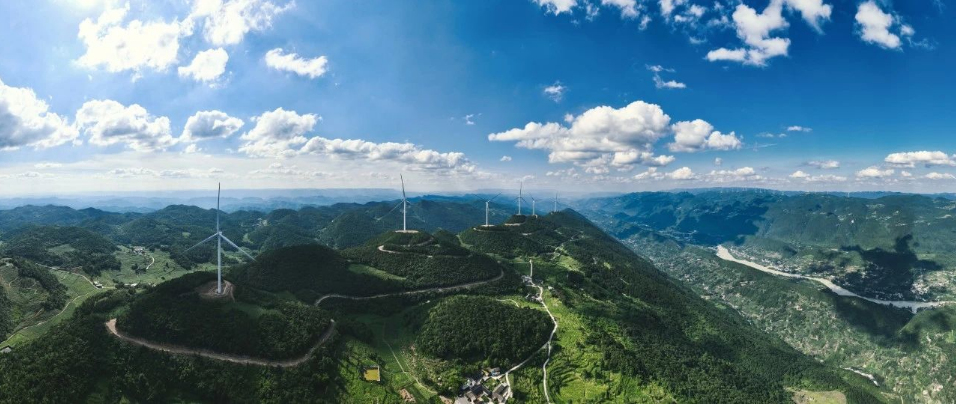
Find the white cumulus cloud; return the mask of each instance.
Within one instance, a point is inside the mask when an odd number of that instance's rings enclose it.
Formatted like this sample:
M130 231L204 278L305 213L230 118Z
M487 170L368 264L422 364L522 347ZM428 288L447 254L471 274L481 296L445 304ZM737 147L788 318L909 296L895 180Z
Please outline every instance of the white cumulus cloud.
M549 161L553 163L572 162L582 164L592 161L630 160L642 152L648 152L652 144L668 133L670 118L658 105L637 101L618 109L607 106L595 107L572 119L569 126L551 122L543 124L532 121L523 127L489 135L489 140L515 142L517 147L532 149L550 150Z
M948 173L931 172L925 175L925 179L936 180L956 180L956 176L952 174Z
M295 53L286 53L282 48L276 48L267 52L265 59L266 65L277 70L291 72L301 76L313 79L324 75L327 71L328 60L325 56L321 56L314 58L303 58Z
M294 111L287 111L280 107L273 111L267 112L252 119L256 124L254 128L241 136L245 142L238 150L251 156L262 157L290 157L296 154L298 147L305 144L308 140L306 136L313 128L320 118L314 114L299 114Z
M127 107L113 100L92 100L83 104L76 114L76 126L89 137L89 143L94 145L103 146L122 144L133 150L140 151L163 150L177 143L177 139L171 137L170 122L167 117L155 117L149 114L146 109L135 103Z
M833 7L818 0L770 0L768 5L759 14L754 8L742 3L737 5L732 16L733 22L738 38L744 42L744 47L732 49L720 48L710 51L705 58L710 61L732 61L750 65L764 66L770 58L787 55L791 39L779 36L775 36L777 32L787 28L789 24L783 15L784 7L799 12L808 25L821 33L821 22L829 20Z
M132 71L137 78L143 69L151 69L163 72L170 66L178 62L179 41L182 36L192 35L192 23L188 21L181 22L175 21L170 22L154 21L145 22L134 19L124 25L129 8L129 2L124 7L104 11L97 20L87 19L80 23L78 37L85 44L86 52L76 61L79 65L91 68L102 67L111 72Z
M577 0L532 0L536 3L541 6L545 7L547 11L556 15L563 13L570 13L573 8L577 6Z
M792 132L811 132L812 128L802 126L798 125L794 125L787 127L787 131Z
M881 169L875 166L872 166L865 169L859 171L855 174L859 178L867 178L874 179L885 178L891 176L896 172L892 169Z
M219 78L225 72L227 63L229 58L228 54L223 48L217 48L199 52L188 66L182 66L178 68L178 73L180 77L187 78L202 82L212 82Z
M225 138L230 136L236 132L243 126L244 122L238 118L232 117L225 113L217 110L210 111L200 111L188 118L179 141L189 142L213 138Z
M49 148L73 141L77 138L78 134L75 128L68 123L67 119L49 110L49 105L43 100L38 98L33 89L8 86L0 80L0 150L13 150L23 147L32 147L36 149Z
M676 152L693 152L706 149L719 150L725 150L738 149L742 146L742 142L737 137L734 132L726 134L714 130L713 126L707 122L700 119L692 121L684 121L675 123L671 128L675 134L674 142L668 145L669 150Z
M293 0L281 6L270 1L260 0L196 0L193 5L189 20L203 20L203 35L207 42L217 46L228 45L234 45L242 42L246 34L265 30L271 27L275 18L281 14L294 8L295 4Z
M815 161L810 161L805 164L808 166L814 167L818 169L835 169L840 167L840 162L835 160L813 160Z
M421 171L429 171L451 173L473 173L477 167L469 161L463 153L457 152L440 152L423 148L410 143L400 143L390 142L378 143L357 139L329 139L317 136L312 138L301 148L301 152L305 154L319 155L342 159L393 162L404 164L406 169Z
M887 49L901 49L902 43L900 35L911 37L916 31L910 26L902 23L899 17L890 13L884 12L875 1L871 0L859 4L855 18L857 25L860 38L865 42L874 44Z
M911 168L919 164L929 167L934 166L956 166L956 157L948 155L941 151L917 151L913 152L901 152L889 154L884 160L887 163L894 166Z
M566 93L567 88L558 81L553 84L544 88L543 90L543 94L550 99L556 102L560 102L563 98L565 91Z

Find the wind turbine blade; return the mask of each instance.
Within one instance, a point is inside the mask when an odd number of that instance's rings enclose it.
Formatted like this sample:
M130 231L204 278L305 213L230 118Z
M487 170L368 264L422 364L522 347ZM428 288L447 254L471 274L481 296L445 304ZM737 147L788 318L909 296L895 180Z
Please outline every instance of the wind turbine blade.
M225 236L220 234L221 238L225 241L230 245L245 255L252 260L255 261L255 258L254 258L244 250L238 246L230 240Z
M401 202L400 202L388 212L385 214L375 219L377 221L379 221L393 212L399 207L403 205L404 201L403 201Z
M486 201L486 202L490 203L491 202L503 193L500 193L496 195L492 198Z
M219 231L220 227L220 220L219 216L220 208L221 183L219 183L217 193L217 197L216 218L216 230Z
M202 244L215 238L218 234L219 233L216 233L193 246L185 250L184 249L184 253L189 251Z
M403 175L400 174L401 184L402 182L402 188L403 200L407 200L404 184Z

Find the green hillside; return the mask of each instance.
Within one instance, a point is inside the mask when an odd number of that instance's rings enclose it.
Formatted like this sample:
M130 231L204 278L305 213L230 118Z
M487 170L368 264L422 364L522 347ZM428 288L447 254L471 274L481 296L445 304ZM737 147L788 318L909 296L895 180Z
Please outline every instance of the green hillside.
M234 298L207 299L200 297L196 290L202 285L215 281L215 274L197 273L184 276L164 283L138 296L129 305L129 309L118 318L117 328L124 333L152 341L190 347L210 349L216 352L237 354L268 359L283 359L304 354L329 326L329 316L321 310L311 305L289 301L241 286L237 287Z
M953 402L956 398L956 391L950 383L956 364L950 358L956 357L956 339L952 336L956 325L956 310L952 307L921 311L915 315L909 311L891 308L854 298L837 296L814 282L787 279L721 260L710 250L682 243L654 232L648 231L628 238L627 243L635 249L651 257L665 272L692 287L695 292L716 303L734 309L758 327L782 339L802 352L838 367L851 368L872 375L882 388L898 396L905 402Z
M891 195L870 199L823 194L809 194L786 196L753 191L738 192L666 193L642 193L585 201L581 206L618 238L625 239L646 228L682 241L700 245L731 243L751 255L791 270L834 277L835 281L845 287L868 296L887 299L951 299L956 293L949 268L956 265L956 256L951 247L956 240L956 201L917 195Z
M485 362L490 366L494 364L517 364L545 343L553 326L547 315L539 310L517 307L485 297L457 296L442 301L430 310L417 339L418 346L426 353L448 360L466 363L473 362ZM478 333L465 333L461 331L475 326L480 325L482 331Z
M505 270L492 259L483 254L476 254L451 242L438 239L427 233L406 233L388 232L367 242L364 246L344 250L342 254L352 262L369 266L402 278L409 288L416 288L460 284L493 278Z
M40 226L38 227L26 227L6 233L3 239L3 243L0 247L0 254L5 256L25 258L47 266L70 268L77 268L89 274L95 275L105 271L114 271L120 269L120 262L112 255L116 248L112 242L100 235L79 227Z
M215 277L204 271L165 281L154 287L123 288L92 295L72 315L32 341L17 346L14 354L0 356L0 402L32 401L61 402L179 401L198 402L403 402L409 396L422 403L454 399L459 386L481 369L523 365L489 384L511 383L515 402L544 402L544 364L547 370L547 393L553 402L791 402L795 395L838 395L850 402L897 401L895 396L852 373L815 360L750 324L735 311L708 302L682 286L575 212L570 210L537 217L516 216L494 227L465 228L458 235L448 231L405 233L386 231L370 236L360 227L343 239L363 240L359 246L338 251L315 244L284 246L263 251L254 262L229 266L226 279L235 284L234 299L207 300L198 295L197 288ZM173 355L135 345L108 334L105 323L114 317L121 332L150 341L248 357L289 358L302 354L335 319L335 334L300 365L282 369L238 365L193 355ZM297 212L278 213L265 225L249 213L233 225L253 231L287 219L302 227ZM362 382L359 370L372 364L381 367L381 383ZM189 220L155 217L153 226L181 226ZM540 349L554 325L546 309L560 326L548 349ZM176 208L163 214L208 215L200 210ZM324 294L348 295L323 301L320 309L309 304ZM534 261L533 285L522 285L518 275L529 275ZM354 205L354 213L368 217L366 205ZM918 333L939 321L927 320Z
M380 271L351 263L334 250L320 245L301 245L268 251L258 256L256 261L236 267L230 271L230 278L239 284L249 285L270 292L290 292L305 302L312 302L321 295L332 293L356 295L367 295L400 290L405 286L404 280L390 277Z

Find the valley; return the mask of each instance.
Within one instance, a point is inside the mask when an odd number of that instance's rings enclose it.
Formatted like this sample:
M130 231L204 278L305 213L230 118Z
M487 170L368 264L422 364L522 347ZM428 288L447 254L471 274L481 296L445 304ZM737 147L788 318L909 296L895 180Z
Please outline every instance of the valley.
M898 395L897 401L925 403L949 403L956 397L953 377L956 342L954 337L956 306L948 304L949 285L937 283L933 293L892 294L873 293L874 286L844 280L841 254L830 267L826 255L817 255L813 251L841 247L805 237L801 242L786 242L754 236L727 237L710 234L680 234L649 220L647 211L636 216L622 215L612 210L592 210L588 215L608 231L621 237L628 246L653 260L661 269L708 300L744 316L749 322L823 362L851 370ZM743 191L716 195L701 194L685 197L706 200L738 200L737 210L747 201L768 196ZM745 220L755 225L750 233L761 234L772 219L755 214ZM833 195L791 195L804 201L784 201L788 206L823 199L835 204ZM941 264L941 268L921 276L940 280L949 278L953 272ZM851 206L887 204L881 199L846 202ZM730 209L719 221L739 221L738 211ZM899 271L907 266L883 267L881 271ZM873 225L861 220L852 225L865 227ZM857 278L870 282L880 281L864 275ZM794 255L794 251L809 251L806 256ZM916 200L927 200L922 196L904 196ZM810 241L818 243L819 247L807 248ZM918 297L912 300L897 299L905 296ZM923 245L912 244L913 248L926 249ZM931 257L919 252L920 259ZM839 229L834 233L843 234L846 229ZM832 209L846 209L836 204ZM817 216L827 216L826 209ZM788 239L803 237L798 233Z
M305 218L314 211L227 214L222 225L243 246L257 252L255 261L247 262L225 255L230 294L216 298L196 293L215 281L210 249L184 254L179 250L210 230L181 224L190 218L210 217L204 211L176 207L150 214L127 214L107 220L64 221L81 228L90 228L112 243L129 241L126 228L136 222L138 242L153 239L157 245L117 244L112 253L120 268L96 271L80 266L75 275L59 270L44 270L80 279L93 291L44 333L14 341L12 353L0 356L0 403L24 396L56 401L68 397L139 401L174 400L257 402L298 401L295 397L320 397L331 402L441 402L473 395L487 400L517 402L627 402L637 400L788 402L796 395L838 390L849 402L883 401L889 393L848 370L816 362L731 314L688 292L571 209L542 216L510 215L499 226L454 228L456 222L432 223L434 231L364 233L361 223L380 218L363 206L337 207L337 216L317 221ZM293 241L286 232L273 232L276 219L312 235ZM463 202L440 202L418 214L433 217ZM53 389L37 390L27 380L40 380L65 379ZM357 372L375 368L378 381L360 380ZM196 383L194 373L219 375ZM53 260L40 251L32 256ZM336 247L320 245L326 239Z

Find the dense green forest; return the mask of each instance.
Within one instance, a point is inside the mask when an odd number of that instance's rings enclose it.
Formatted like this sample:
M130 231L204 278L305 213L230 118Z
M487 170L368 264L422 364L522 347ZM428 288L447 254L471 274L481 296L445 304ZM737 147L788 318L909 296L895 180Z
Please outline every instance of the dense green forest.
M12 307L12 303L8 297L4 289L0 287L0 338L5 338L13 329L13 315L12 310L8 309Z
M455 244L435 238L424 232L410 234L404 233L389 232L372 240L361 247L344 250L342 254L353 262L370 266L403 278L413 287L424 287L459 284L492 278L500 274L504 269L488 256L481 254L475 254Z
M111 241L102 236L83 228L69 226L65 227L55 226L29 226L5 233L4 242L0 251L1 255L25 258L48 266L77 267L82 268L84 272L95 275L102 271L119 270L120 262L112 255L116 247Z
M418 346L425 352L447 360L469 363L477 362L504 368L509 368L526 358L545 343L553 325L544 311L528 308L521 308L486 297L466 296L456 296L442 301L431 309L417 339Z
M548 390L554 402L625 402L632 400L691 402L790 402L794 390L839 391L851 402L879 402L883 391L855 374L818 362L752 326L735 312L698 297L571 209L539 217L517 216L506 220L510 225L475 228L454 223L445 230L398 233L388 228L372 232L393 204L381 203L259 213L237 212L222 217L229 238L261 252L253 262L230 264L225 277L236 285L234 299L203 300L196 289L216 276L209 272L192 273L151 286L101 291L84 301L72 316L0 358L0 402L16 402L26 397L35 402L163 402L176 401L199 402L401 402L404 389L422 402L440 401L432 389L449 393L479 366L506 366L532 356L526 366L511 375L519 402L543 401L542 366L548 358ZM211 233L216 212L192 207L171 207L149 214L68 216L79 226L114 243L141 244L168 251L174 260L176 252ZM116 317L121 332L148 340L263 358L290 358L306 352L336 319L336 336L302 365L284 370L234 365L196 357L170 355L125 343L106 333L105 321ZM469 290L430 290L412 295L366 300L330 299L319 308L311 303L327 293L361 296L494 279L501 273L503 279ZM523 298L538 291L521 285L519 275L528 273L528 260L535 260L535 280L544 286L543 299L560 324L550 353L539 350L553 326L538 302ZM382 365L384 380L378 385L358 381L358 370L368 364ZM178 258L191 263L207 262L215 250L200 248ZM429 202L415 205L436 212L455 212L463 203ZM925 321L920 328L946 327L937 321ZM323 247L326 243L349 245L344 251Z
M206 348L217 352L230 353L273 359L284 359L305 353L328 327L330 318L327 313L312 305L282 300L270 294L258 292L239 286L234 299L224 298L209 300L201 298L196 292L197 287L216 279L212 273L195 273L166 282L134 299L129 308L118 320L117 327L125 333L152 341L169 343L182 346Z
M60 309L66 302L66 287L59 282L47 269L27 260L19 259L12 259L12 265L18 270L18 275L22 278L29 278L35 280L47 294L46 298L41 304L42 310L51 310Z
M239 284L248 285L268 291L275 292L289 291L304 302L314 302L319 296L329 293L336 293L354 295L369 295L403 289L405 282L381 277L373 274L349 270L353 266L336 251L320 245L301 245L268 251L259 256L256 261L233 268L230 273L232 278Z
M692 193L649 192L583 201L581 206L618 238L625 239L645 229L661 232L681 241L702 245L732 243L755 256L773 261L779 266L833 277L838 284L868 296L892 300L947 300L956 295L956 288L938 271L956 264L956 256L951 247L956 239L952 229L956 227L956 204L950 199L920 195L889 195L871 199L825 194L780 195L757 191L715 192Z
M138 298L125 290L115 290L84 302L72 319L54 327L38 340L0 357L0 403L123 402L223 402L246 403L347 402L349 395L341 390L344 385L334 357L342 355L343 345L334 343L322 347L305 363L297 367L286 369L241 366L194 357L171 355L123 343L107 334L104 324L114 310Z

